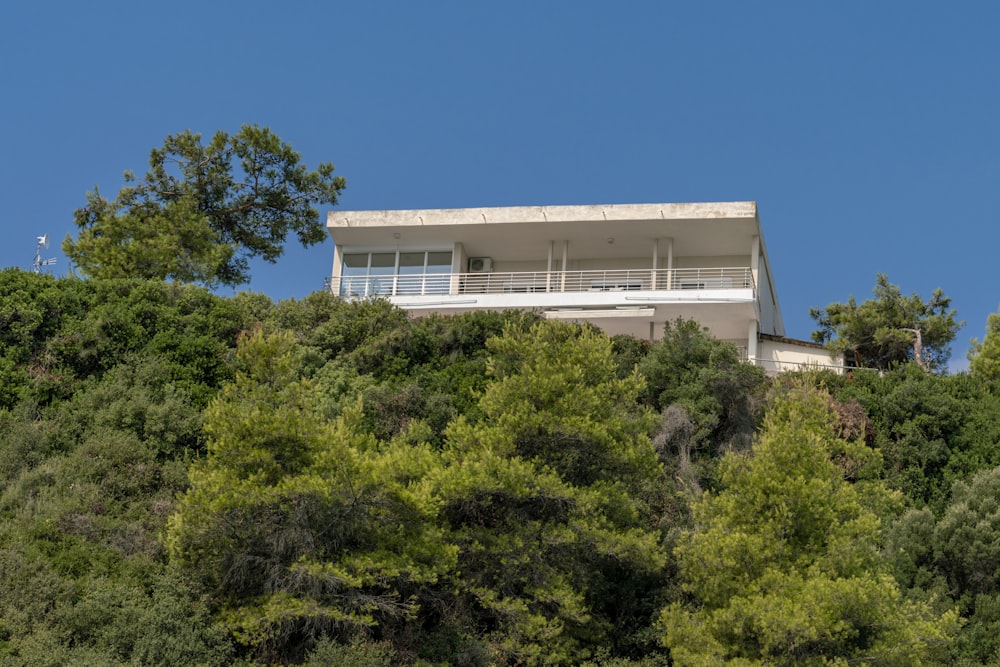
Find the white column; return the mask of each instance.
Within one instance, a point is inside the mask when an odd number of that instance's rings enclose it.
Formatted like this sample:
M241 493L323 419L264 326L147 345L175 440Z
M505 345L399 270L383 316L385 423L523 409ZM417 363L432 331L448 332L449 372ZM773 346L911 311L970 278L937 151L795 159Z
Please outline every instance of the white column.
M673 238L667 238L667 262L666 266L667 272L667 289L673 289L673 245Z
M748 361L756 364L756 362L758 351L758 322L754 319L749 322L748 330L747 353Z
M562 270L560 291L565 291L566 283L566 273L568 269L568 257L569 241L565 240L563 243L562 264Z
M453 246L452 255L451 280L450 278L449 294L456 295L461 293L462 282L461 281L461 274L465 272L466 260L463 243L459 242L455 242Z
M554 241L549 241L546 274L546 292L551 292L551 280L554 255Z
M650 289L654 290L657 289L657 275L659 255L660 239L657 237L654 241L654 248L652 266Z
M398 293L398 287L400 259L400 253L397 242L397 248L395 254L394 272L392 276L392 282L391 295L395 297ZM425 260L426 262L426 255Z
M760 236L757 235L752 236L750 263L751 274L755 288L759 283L758 279L759 273L760 245Z
M340 295L340 285L342 272L343 252L341 246L335 246L334 253L331 277L331 290L334 295Z

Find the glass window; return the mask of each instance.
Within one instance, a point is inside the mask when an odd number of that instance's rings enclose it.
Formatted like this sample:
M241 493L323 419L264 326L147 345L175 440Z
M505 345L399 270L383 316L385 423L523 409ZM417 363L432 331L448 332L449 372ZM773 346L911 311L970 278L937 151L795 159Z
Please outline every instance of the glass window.
M396 253L371 253L368 287L367 295L376 295L387 296L393 293L394 281L392 277L395 273Z
M367 273L369 253L345 253L343 256L343 269L342 273L345 275L349 273L352 275L363 275Z
M399 275L410 275L422 273L424 272L425 261L426 253L422 252L401 252L399 256Z
M369 275L393 275L395 272L395 253L372 253L371 256Z
M423 292L423 275L425 271L426 252L401 252L399 256L397 291L402 294L419 294Z
M367 280L369 257L369 253L344 253L341 273L340 296L350 297L365 296L367 292Z
M440 294L449 292L452 255L451 251L407 251L403 252L357 253L344 253L342 262L340 295L350 297L402 294Z
M452 253L450 252L427 252L427 273L451 273Z
M434 294L448 294L450 287L450 277L452 265L452 252L447 251L445 252L427 252L427 258L426 277L425 293Z

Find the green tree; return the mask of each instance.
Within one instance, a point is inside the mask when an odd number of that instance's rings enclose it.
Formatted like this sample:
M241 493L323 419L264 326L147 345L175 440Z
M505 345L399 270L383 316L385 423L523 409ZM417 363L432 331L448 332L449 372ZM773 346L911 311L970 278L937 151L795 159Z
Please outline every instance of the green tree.
M646 382L644 398L647 403L662 413L660 428L653 441L663 460L675 465L686 476L688 465L696 455L715 457L720 450L748 448L759 419L768 378L761 368L741 360L737 349L730 343L715 339L697 321L679 319L664 324L663 337L651 346L637 366Z
M201 410L184 390L171 381L165 360L129 354L103 375L74 382L72 396L44 407L27 398L12 412L0 411L0 569L0 611L5 640L0 646L0 664L229 664L226 636L211 630L212 624L196 587L174 586L162 567L166 556L160 539L170 505L187 484L185 455L200 445Z
M846 402L856 401L863 409L870 441L881 454L885 464L883 476L890 487L902 491L908 503L915 507L927 505L936 513L944 509L954 482L1000 464L1000 450L996 446L1000 439L1000 396L983 390L983 384L970 374L941 375L925 373L914 364L908 364L888 372L858 371L849 376L827 376L836 399Z
M971 597L985 593L995 594L1000 588L1000 492L1000 467L975 474L969 483L959 481L955 483L950 502L934 531L933 542L935 557L946 576L953 592Z
M453 568L455 548L445 545L433 523L432 504L427 498L425 486L418 483L437 459L429 447L417 441L382 443L359 429L359 409L346 410L332 425L320 417L320 398L314 384L301 377L301 360L288 333L268 335L258 332L241 342L237 359L242 368L233 384L227 386L206 410L205 429L209 439L207 459L191 468L191 487L170 519L167 542L172 560L215 595L223 622L239 642L267 660L302 659L304 650L326 633L344 640L363 628L380 627L383 632L412 618L418 609L416 591Z
M1000 379L1000 312L989 314L986 327L986 334L981 344L977 339L973 339L968 355L969 363L969 369L973 376L995 387Z
M928 508L911 509L894 523L887 540L887 551L895 567L897 578L905 585L920 591L940 592L957 601L965 622L954 647L952 665L1000 665L1000 535L1000 468L980 471L968 481L956 481L949 502L938 519Z
M600 482L619 484L630 490L641 489L644 482L655 477L659 469L648 436L655 421L652 414L638 405L638 397L644 383L637 373L619 379L610 340L598 330L550 322L539 322L524 332L508 326L503 335L486 341L490 354L486 369L493 379L479 402L486 419L481 426L485 431L509 440L516 455L527 460L535 460L557 472L564 480L577 486L588 486Z
M940 370L944 368L950 355L950 344L963 323L955 321L956 311L950 308L951 299L945 296L939 287L926 302L916 293L909 296L902 295L899 287L889 283L887 275L879 273L877 277L873 298L858 304L852 295L846 303L833 303L822 309L812 308L809 313L821 327L812 333L813 340L826 344L832 351L846 354L848 362L858 366L885 370L913 360L926 370Z
M675 551L689 602L667 606L659 622L676 665L846 665L855 662L886 665L918 665L934 658L947 644L957 627L954 612L936 617L928 606L906 600L879 558L880 522L858 487L844 480L844 465L870 476L877 472L878 456L864 445L835 437L835 419L828 397L815 391L796 389L775 399L767 414L764 429L749 456L731 453L721 461L723 491L702 495L694 504L695 528L684 536Z
M314 203L336 204L345 183L342 177L333 177L334 165L322 162L314 172L301 163L301 156L268 129L246 124L236 135L219 131L203 146L200 135L187 131L167 136L163 146L150 152L150 169L140 182L128 171L125 185L114 200L107 200L96 190L88 194L86 206L74 212L79 238L66 237L62 249L82 272L93 277L132 277L236 285L249 281L249 258L258 257L273 263L281 256L286 236L293 231L304 247L321 242L326 234Z
M600 333L564 323L544 321L524 331L507 326L503 336L488 340L490 381L480 401L481 421L459 418L449 428L444 453L448 465L431 475L447 540L459 549L456 586L461 596L452 606L467 610L465 622L490 646L492 664L579 664L601 645L621 652L638 625L648 625L648 605L664 561L649 509L641 501L643 489L657 480L660 470L647 434L653 422L651 413L636 404L642 383L636 374L619 379L610 340Z

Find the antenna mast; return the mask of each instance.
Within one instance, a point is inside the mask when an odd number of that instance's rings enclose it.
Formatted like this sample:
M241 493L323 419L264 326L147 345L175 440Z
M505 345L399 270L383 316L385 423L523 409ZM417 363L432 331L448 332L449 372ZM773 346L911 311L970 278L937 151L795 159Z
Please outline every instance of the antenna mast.
M41 256L42 248L47 249L49 245L49 239L47 234L37 237L37 241L34 261L32 265L32 271L37 274L41 273L42 266L43 267L53 266L56 262L56 258L51 258L43 260Z

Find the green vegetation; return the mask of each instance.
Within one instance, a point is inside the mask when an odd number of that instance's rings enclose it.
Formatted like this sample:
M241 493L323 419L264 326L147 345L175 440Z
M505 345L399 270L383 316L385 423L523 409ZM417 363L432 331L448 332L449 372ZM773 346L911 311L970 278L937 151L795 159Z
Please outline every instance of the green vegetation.
M333 177L333 164L323 163L311 172L301 162L301 156L268 129L246 124L236 135L218 131L207 145L202 145L200 135L187 131L167 136L163 146L150 152L150 171L138 182L130 171L125 174L126 185L111 202L95 191L88 194L86 206L74 212L79 238L66 237L62 250L85 275L103 278L125 277L234 285L249 282L248 258L259 257L273 263L283 252L284 241L291 231L305 247L323 241L326 235L315 204L335 204L345 183L342 177Z
M968 356L970 363L970 372L979 379L989 383L995 387L1000 385L1000 312L989 314L986 326L986 334L982 343L974 339Z
M834 351L845 354L848 364L863 368L892 369L912 360L926 370L943 370L950 354L950 345L962 323L955 321L956 311L950 308L951 298L944 296L942 289L936 289L926 303L917 293L905 297L898 286L889 283L886 274L878 274L873 298L858 304L853 296L845 303L831 303L824 309L811 308L811 314L820 328L811 334L815 341L827 344Z
M736 664L782 665L871 664L912 665L945 658L948 642L957 629L957 614L951 610L938 617L926 602L906 601L879 553L879 518L870 506L886 494L880 482L864 486L845 479L845 468L857 479L870 479L877 473L878 455L861 442L841 439L836 436L836 417L829 396L800 388L774 397L763 429L750 455L729 453L721 461L723 491L703 495L694 502L695 528L684 535L675 552L688 602L673 602L659 618L665 641L677 665Z
M153 280L61 279L7 269L0 281L0 665L94 664L99 665L608 665L1000 665L1000 512L1000 399L992 366L993 324L969 374L930 374L912 359L912 339L885 372L814 373L770 379L692 322L676 321L652 344L515 312L412 319L383 301L344 301L325 292L276 304L258 293L222 298L201 287Z

